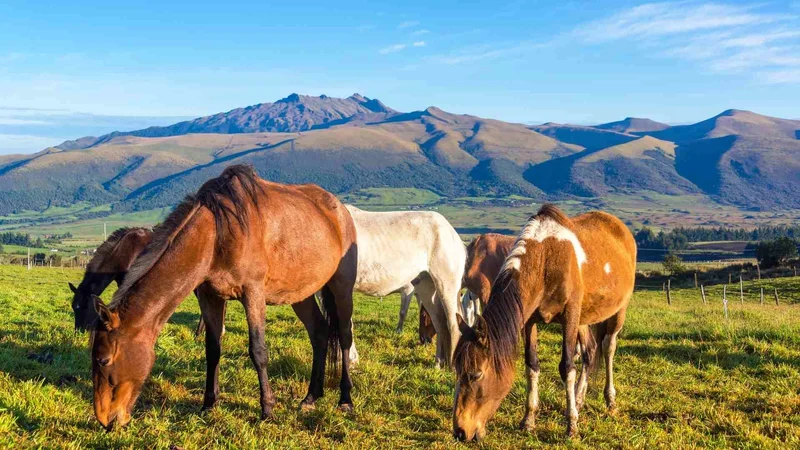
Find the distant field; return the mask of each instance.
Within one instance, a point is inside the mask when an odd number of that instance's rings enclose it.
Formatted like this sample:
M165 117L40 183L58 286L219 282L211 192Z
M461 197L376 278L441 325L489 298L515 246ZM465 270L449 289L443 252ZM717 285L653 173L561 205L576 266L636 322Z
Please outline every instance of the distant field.
M92 415L87 336L73 334L66 282L80 280L81 271L38 268L31 271L0 265L0 410L0 447L5 448L256 448L593 448L799 448L800 437L800 278L765 281L763 285L746 283L746 304L731 300L728 320L723 317L720 286L709 289L709 305L703 305L695 289L673 290L673 306L667 306L660 290L636 292L620 339L615 366L619 411L616 417L608 416L603 405L601 376L593 381L579 424L581 438L568 442L563 435L564 394L557 368L560 340L558 326L543 327L540 349L543 366L540 390L542 402L536 433L527 434L516 429L523 409L525 387L521 358L518 362L515 385L480 445L461 445L451 438L453 374L433 368L434 347L416 345L415 305L402 336L393 334L400 302L396 294L382 300L356 295L355 334L362 361L354 375L355 414L347 417L335 411L336 391L328 389L316 412L303 414L295 408L307 389L311 358L307 335L289 307L268 307L267 341L270 349L270 379L277 398L276 422L256 422L258 383L247 352L247 332L241 306L234 301L229 308L220 377L222 396L218 409L200 414L205 374L204 344L192 336L199 312L193 297L183 303L163 331L156 346L157 362L128 428L103 432ZM759 305L754 292L761 286L780 289L782 304Z

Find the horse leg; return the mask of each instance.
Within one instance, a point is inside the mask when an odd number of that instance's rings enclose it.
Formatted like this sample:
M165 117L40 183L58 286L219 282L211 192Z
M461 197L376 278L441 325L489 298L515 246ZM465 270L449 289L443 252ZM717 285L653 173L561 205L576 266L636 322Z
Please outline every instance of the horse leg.
M539 408L539 399L538 384L540 371L540 367L538 357L538 332L536 322L531 317L525 325L525 361L527 380L527 397L525 413L524 417L520 424L521 429L529 431L533 431L535 424L535 417Z
M436 291L432 279L427 276L422 278L416 286L416 293L417 297L425 311L430 318L436 332L436 351L435 360L437 367L441 368L446 366L444 341L443 336L446 332L446 322L443 316L443 313L439 304L437 304Z
M196 292L202 315L201 323L206 324L207 331L205 334L205 347L207 367L206 387L204 395L203 410L213 408L217 402L219 394L219 385L218 381L222 331L224 319L225 301L217 296L198 287Z
M350 364L354 366L359 363L360 358L356 346L354 338L354 324L351 319L350 326L350 332L352 337L353 335L352 344L349 355Z
M398 323L396 330L397 335L401 333L403 328L405 319L406 319L407 315L413 295L414 289L413 285L409 284L403 287L400 293L401 295L401 306Z
M461 275L450 280L438 278L437 276L432 276L443 317L442 316L444 333L439 332L443 342L443 356L447 367L451 366L456 345L460 336L460 330L457 323L456 315L459 309L459 295L461 284Z
M478 313L477 304L475 300L476 295L467 289L461 297L461 303L462 313L464 318L469 326L473 326L475 322L475 319Z
M567 421L567 435L573 437L577 435L578 412L576 402L576 368L574 358L577 342L580 313L580 302L568 301L567 307L563 314L562 325L562 330L563 336L561 361L559 367L559 371L566 388L566 404L565 417ZM577 308L574 306L577 302Z
M301 410L314 409L316 400L323 396L325 372L325 361L327 356L328 344L327 338L328 330L327 324L324 317L318 307L314 295L300 302L292 305L293 310L306 328L312 346L313 358L310 383L307 395L302 401L300 406Z
M272 410L275 403L275 399L269 383L267 370L268 362L268 351L265 341L265 319L266 297L260 287L246 288L241 301L244 307L249 331L249 354L257 372L259 382L260 392L261 420L273 418Z
M613 316L606 322L607 328L605 336L602 343L602 349L605 361L606 371L606 383L604 391L604 395L607 407L611 414L616 414L616 392L613 377L613 364L617 343L617 336L623 325L625 320L625 309Z

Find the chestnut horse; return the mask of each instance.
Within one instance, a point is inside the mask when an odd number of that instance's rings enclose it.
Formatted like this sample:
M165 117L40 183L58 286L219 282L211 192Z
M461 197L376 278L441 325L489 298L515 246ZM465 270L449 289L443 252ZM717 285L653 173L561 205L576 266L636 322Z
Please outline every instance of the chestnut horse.
M357 259L356 231L349 213L333 195L314 185L285 185L261 180L250 166L229 166L220 176L205 183L195 195L187 197L154 232L153 241L132 266L125 281L107 307L99 297L93 297L99 318L91 343L94 408L96 418L106 429L129 422L135 401L155 362L154 344L162 328L178 306L195 287L206 327L207 380L203 408L211 408L216 404L219 392L218 373L224 305L227 299L239 299L244 306L249 332L249 353L258 374L262 420L271 417L275 400L267 375L268 357L264 334L266 304L290 304L306 328L313 348L313 362L308 393L301 403L301 408L313 408L316 400L322 396L328 345L333 346L332 360L340 360L335 348L341 349L340 410L352 410L348 354L352 341L350 326ZM320 312L313 294L321 288L327 319Z
M632 235L620 220L606 213L592 212L570 219L554 206L545 204L525 225L495 282L484 313L471 328L460 319L462 334L454 359L457 376L453 414L453 432L458 440L480 439L485 435L486 425L512 387L519 334L523 331L528 389L526 412L521 426L530 431L533 427L539 402L538 389L539 366L535 323L556 321L562 324L563 342L559 370L566 389L567 435L577 435L578 408L585 392L587 367L594 359L600 341L606 367L605 399L609 409L615 409L615 390L613 380L613 362L617 336L624 322L626 310L633 292L636 256L636 245ZM577 394L574 356L579 339L583 350L583 369ZM595 325L590 333L586 325Z
M471 325L474 318L485 306L490 294L492 285L515 241L516 237L494 233L487 233L478 236L467 245L467 256L462 286L466 291L462 297L462 308L465 313L467 322ZM428 327L420 326L420 342L430 342L435 335L435 330ZM427 312L421 306L420 311L420 324L430 322ZM401 317L405 317L406 311L401 310Z
M145 228L120 228L112 233L97 249L94 255L87 265L83 278L78 287L68 283L73 295L71 305L74 313L75 331L85 331L93 325L98 317L93 306L92 296L99 296L113 282L121 286L127 272L135 261L152 239L152 231Z

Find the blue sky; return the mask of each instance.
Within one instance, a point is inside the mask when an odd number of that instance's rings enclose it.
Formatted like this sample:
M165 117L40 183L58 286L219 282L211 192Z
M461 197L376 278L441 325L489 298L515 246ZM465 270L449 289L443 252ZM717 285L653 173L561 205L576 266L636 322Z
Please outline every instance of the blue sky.
M683 1L667 3L538 1L487 2L319 2L168 2L61 2L44 5L26 1L5 0L0 7L0 153L35 151L69 138L167 123L285 97L292 92L315 95L347 96L355 92L378 98L396 110L411 111L434 105L453 112L527 123L550 121L592 124L637 115L676 124L701 120L733 107L775 116L800 119L800 2L725 2Z

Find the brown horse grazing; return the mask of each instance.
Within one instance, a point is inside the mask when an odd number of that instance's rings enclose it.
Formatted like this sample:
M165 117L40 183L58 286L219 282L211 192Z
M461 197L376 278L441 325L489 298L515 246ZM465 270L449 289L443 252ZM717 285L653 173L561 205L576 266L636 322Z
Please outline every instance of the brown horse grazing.
M636 246L632 235L621 221L607 213L593 212L570 219L554 206L545 204L525 225L494 284L487 307L471 329L461 319L462 336L457 346L455 360L457 378L453 416L454 436L461 440L481 439L485 434L486 425L512 387L519 334L524 330L526 371L528 380L528 394L525 417L520 425L525 429L532 430L538 406L538 385L539 367L535 326L537 321L561 323L563 336L560 375L565 384L567 401L566 415L568 436L577 434L578 407L585 389L587 366L593 361L597 344L601 341L606 367L605 399L609 409L615 409L615 390L613 382L613 361L617 336L624 322L626 309L633 293L636 255ZM576 395L576 369L573 357L579 340L583 349L583 367L580 384ZM593 325L591 334L585 325Z
M249 330L249 353L259 375L261 419L271 418L275 399L267 377L268 357L264 334L266 304L290 304L307 329L314 350L309 392L300 405L311 409L322 395L328 346L333 345L332 359L339 359L336 348L341 349L340 409L352 410L348 354L352 341L350 326L357 257L355 226L347 210L333 195L314 185L294 186L268 182L259 178L249 166L230 166L218 177L205 183L195 195L187 197L154 232L153 241L134 264L109 306L94 296L95 306L100 318L91 343L94 408L96 418L107 429L130 422L132 408L155 362L154 344L159 333L176 308L196 286L206 330L207 377L204 408L214 407L219 394L218 373L224 304L227 299L239 299L244 307ZM317 306L313 294L322 288L327 321Z
M106 241L101 244L88 264L83 278L77 288L70 282L69 286L74 295L71 304L74 314L76 331L84 331L90 328L95 322L98 316L93 307L92 296L99 296L114 281L121 286L127 272L135 261L152 239L152 231L145 228L120 228L111 234Z

